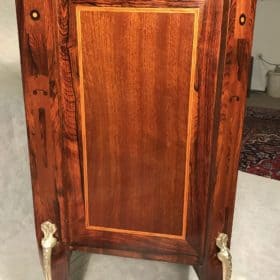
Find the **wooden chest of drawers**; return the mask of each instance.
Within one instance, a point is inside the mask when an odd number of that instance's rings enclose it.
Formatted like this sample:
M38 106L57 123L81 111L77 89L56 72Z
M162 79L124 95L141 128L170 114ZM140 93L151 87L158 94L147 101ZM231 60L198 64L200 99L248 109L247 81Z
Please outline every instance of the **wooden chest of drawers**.
M238 164L247 86L255 8L255 0L130 0L16 0L21 51L25 103L28 131L37 238L42 251L45 277L51 279L69 279L68 271L69 257L72 250L83 250L101 253L194 265L200 279L211 280L230 279L231 262L227 239L231 234Z

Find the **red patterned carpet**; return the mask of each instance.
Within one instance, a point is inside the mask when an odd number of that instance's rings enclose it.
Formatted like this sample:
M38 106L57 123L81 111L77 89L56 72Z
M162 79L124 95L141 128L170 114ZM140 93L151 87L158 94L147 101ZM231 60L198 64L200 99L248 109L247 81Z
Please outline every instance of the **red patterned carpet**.
M280 110L269 109L253 107L248 107L246 113L244 130L243 135L243 144L240 161L240 170L250 173L274 179L280 180Z

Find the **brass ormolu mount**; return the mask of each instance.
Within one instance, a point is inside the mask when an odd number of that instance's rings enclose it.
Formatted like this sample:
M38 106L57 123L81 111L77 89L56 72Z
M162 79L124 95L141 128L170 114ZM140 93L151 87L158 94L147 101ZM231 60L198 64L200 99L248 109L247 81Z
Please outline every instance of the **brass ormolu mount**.
M220 233L216 240L216 244L220 251L217 256L218 256L218 259L222 262L223 270L223 280L229 280L231 279L232 271L232 257L229 248L227 247L228 239L228 235L223 233Z
M42 257L44 276L45 280L52 280L51 263L52 249L56 246L57 242L57 240L54 236L54 235L57 230L57 229L56 225L48 221L47 221L41 224L41 230L43 231L44 235L43 240L42 238L41 243L43 250L43 259Z

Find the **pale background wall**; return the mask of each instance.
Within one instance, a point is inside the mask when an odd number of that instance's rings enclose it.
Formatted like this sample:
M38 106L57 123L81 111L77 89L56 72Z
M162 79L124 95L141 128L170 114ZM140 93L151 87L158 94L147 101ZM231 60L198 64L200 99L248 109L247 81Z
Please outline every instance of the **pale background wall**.
M266 59L275 63L280 63L280 0L257 0L257 12L254 35L253 51L253 55L255 58L252 82L251 89L258 90L265 90L266 84L266 75L267 71L274 68L273 66L269 66L260 61L257 57L260 52Z

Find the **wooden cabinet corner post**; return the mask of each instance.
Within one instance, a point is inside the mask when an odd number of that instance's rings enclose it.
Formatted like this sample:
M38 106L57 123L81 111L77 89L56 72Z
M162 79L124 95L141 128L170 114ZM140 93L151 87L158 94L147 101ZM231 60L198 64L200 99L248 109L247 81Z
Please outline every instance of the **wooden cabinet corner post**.
M16 0L26 115L27 124L37 240L42 257L45 279L68 279L69 261L71 250L83 250L114 255L188 264L194 266L200 280L229 280L231 276L231 258L227 242L231 235L238 165L244 113L255 10L255 0L189 0L185 1L169 0L164 1L122 0Z
M53 279L59 279L64 280L68 279L70 253L66 227L67 220L65 200L65 190L63 186L63 179L62 158L63 154L61 108L57 62L57 45L56 32L55 5L54 1L16 0L17 17L19 34L22 74L28 138L30 167L31 171L36 233L42 265L44 269L45 279L51 279L50 272L50 263L52 263L52 271Z

